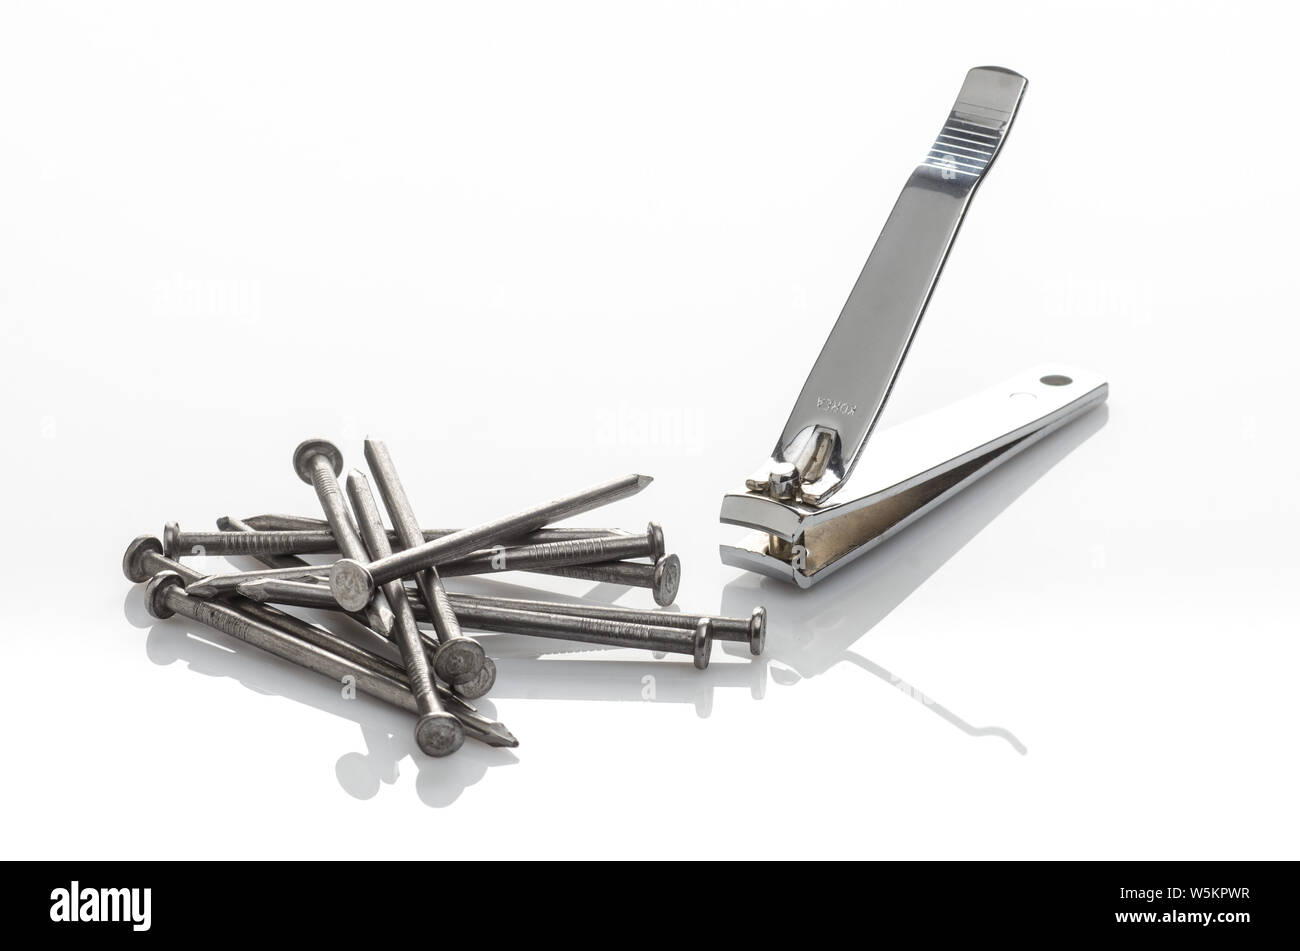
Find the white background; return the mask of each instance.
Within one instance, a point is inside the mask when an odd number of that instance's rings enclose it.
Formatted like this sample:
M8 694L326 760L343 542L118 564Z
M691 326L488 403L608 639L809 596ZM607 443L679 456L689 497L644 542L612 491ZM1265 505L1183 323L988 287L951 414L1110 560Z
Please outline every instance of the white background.
M1295 25L1280 5L934 4L7 4L0 16L0 287L6 451L0 840L7 857L479 856L1296 857L1296 504ZM492 709L523 741L514 752L468 745L447 761L413 756L410 718L187 622L152 622L118 564L128 540L172 520L200 530L222 514L317 510L289 463L301 438L329 436L357 463L364 434L386 437L426 525L469 525L632 470L657 476L645 493L582 521L636 527L656 517L684 563L683 610L771 613L768 655L719 650L706 673L678 659L489 636L502 670ZM1042 443L825 585L804 593L720 565L718 500L764 458L899 189L936 134L969 67L994 63L1030 77L1016 127L968 216L885 421L937 407L1048 359L1096 368L1111 380L1110 405ZM513 575L456 587L515 594L537 590L650 606L647 593Z

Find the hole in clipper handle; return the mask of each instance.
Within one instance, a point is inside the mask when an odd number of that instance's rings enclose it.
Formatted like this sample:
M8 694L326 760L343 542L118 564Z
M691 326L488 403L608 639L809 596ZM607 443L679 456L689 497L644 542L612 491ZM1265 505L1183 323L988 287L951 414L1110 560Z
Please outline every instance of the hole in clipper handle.
M1052 374L1040 378L1040 382L1046 385L1053 386L1063 386L1071 384L1073 381L1071 377L1057 374Z

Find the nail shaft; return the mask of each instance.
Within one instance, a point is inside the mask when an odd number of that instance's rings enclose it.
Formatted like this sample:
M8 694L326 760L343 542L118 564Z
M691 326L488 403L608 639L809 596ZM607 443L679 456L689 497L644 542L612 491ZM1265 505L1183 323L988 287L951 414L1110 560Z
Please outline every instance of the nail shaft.
M260 603L269 603L323 610L342 611L327 584L306 581L270 578L242 582L236 590L240 595ZM435 639L434 650L438 646Z
M711 621L702 617L692 629L654 625L597 617L552 614L462 603L456 609L463 623L473 628L497 632L537 636L611 646L641 649L692 656L696 667L703 670L708 666L713 635Z
M464 734L458 721L444 711L433 687L431 670L405 589L399 581L384 585L382 590L394 614L393 637L398 647L407 676L421 714L416 730L417 742L423 750L431 755L447 755L463 744ZM363 474L355 470L347 478L347 490L369 555L378 558L388 557L391 550L382 520L367 480Z
M250 557L269 568L286 568L310 565L307 561L295 555L278 555L261 553ZM227 516L217 519L219 529L223 531L255 531L247 523L239 519ZM348 612L349 617L382 640L391 640L391 630L386 634L374 631L369 628L367 616L358 612ZM208 593L201 586L209 579L203 579L195 584L187 586L187 593L204 596ZM314 583L322 581L327 582L327 565L324 579L318 576L302 579Z
M222 523L240 521L250 530L267 533L276 532L303 533L304 539L313 540L316 533L329 533L328 524L322 519L305 516L277 514L263 514L249 517L243 520L223 519L217 527L225 531L232 530ZM582 538L609 536L624 536L630 533L622 529L554 526L539 529L508 540L513 544L536 544ZM423 541L432 541L463 530L463 528L420 528ZM399 539L398 532L389 529L390 540L395 544ZM322 553L337 552L336 547L321 550ZM298 553L310 553L299 549ZM378 482L377 473L372 473Z
M644 535L621 537L578 539L544 544L502 548L494 551L479 552L441 566L439 570L444 577L455 577L511 570L521 571L609 562L642 557L658 558L663 555L662 534L655 531L656 527Z
M570 603L471 595L451 594L451 602L454 609L477 605L571 616L585 616L662 626L692 629L702 620L711 620L714 639L749 644L752 655L761 655L765 643L766 613L764 607L756 607L749 618L697 615L583 603Z
M181 531L177 523L171 522L166 525L163 538L166 552L171 558L200 553L211 556L225 556L271 554L340 554L340 545L332 532L327 529L295 530L255 530L244 532L228 530L206 531ZM623 539L623 534L585 530L574 533L545 531L530 533L528 543L569 541L577 539L606 537ZM416 544L452 535L456 529L420 531ZM401 539L398 533L389 530L390 543L396 543Z
M362 560L345 558L335 563L331 571L330 585L340 606L357 611L370 601L377 586L463 556L479 548L488 547L562 519L620 499L640 491L652 480L648 476L629 475L476 527L443 537L366 564Z
M268 568L305 566L309 563L293 554L281 554L259 551L248 555ZM226 516L217 520L218 529L223 532L246 533L251 533L256 530L240 519Z
M622 561L596 564L537 569L537 573L651 589L656 603L665 606L672 604L676 597L680 582L680 562L674 553L658 559L654 565Z
M415 574L417 588L431 618L440 646L434 657L434 667L448 682L461 683L476 679L485 680L486 653L478 642L464 636L436 568L430 567ZM398 547L404 549L415 547L425 542L407 495L385 444L379 440L366 439L364 452L398 536ZM479 684L475 689L485 692L492 685L488 682ZM490 671L491 682L495 682L495 664Z
M268 578L281 579L304 580L327 579L331 566L316 566L303 564L253 570L221 573L203 576L187 587L188 593L196 597L210 598L233 591L243 582Z
M294 469L302 479L312 485L332 534L345 558L365 560L367 555L344 499L336 477L342 468L342 455L337 447L325 440L315 439L305 441L298 446L293 457ZM353 609L365 613L372 628L382 631L390 631L393 621L391 614L367 603L358 605Z

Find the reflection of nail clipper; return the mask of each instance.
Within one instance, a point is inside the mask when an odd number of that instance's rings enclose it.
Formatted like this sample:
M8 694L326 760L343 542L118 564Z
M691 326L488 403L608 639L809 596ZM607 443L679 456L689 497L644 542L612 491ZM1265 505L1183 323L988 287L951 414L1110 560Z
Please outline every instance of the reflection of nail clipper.
M1007 134L1026 85L1025 77L1001 68L983 67L970 70L950 115L924 162L913 171L807 380L769 461L746 481L745 491L724 495L720 521L758 530L737 544L720 547L723 562L809 586L865 552L1032 443L1106 399L1107 383L1095 374L1058 366L1040 367L950 407L877 433L864 453L971 198Z

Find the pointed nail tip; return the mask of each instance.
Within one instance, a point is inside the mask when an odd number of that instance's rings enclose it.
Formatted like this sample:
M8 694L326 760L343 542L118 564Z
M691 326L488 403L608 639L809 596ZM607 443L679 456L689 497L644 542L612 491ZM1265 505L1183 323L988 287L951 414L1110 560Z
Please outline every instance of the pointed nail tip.
M636 474L637 482L637 489L643 489L655 480L652 476L641 474Z
M501 723L495 723L492 729L493 736L497 739L494 745L501 747L517 747L519 743L518 739L507 729Z

